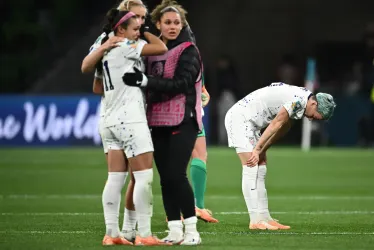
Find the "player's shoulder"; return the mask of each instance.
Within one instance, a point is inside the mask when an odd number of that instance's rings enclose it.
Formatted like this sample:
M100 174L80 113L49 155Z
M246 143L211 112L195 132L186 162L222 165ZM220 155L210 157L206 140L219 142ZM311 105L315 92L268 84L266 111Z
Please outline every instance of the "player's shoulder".
M99 47L100 45L101 47L101 43L104 38L106 35L106 33L104 32L98 36L95 41L90 48L89 52L90 50L90 52L95 49Z
M302 100L305 101L307 101L308 97L313 94L311 91L304 87L301 87L295 86L295 92L294 90L295 94L295 97L297 97Z
M104 32L100 34L95 41L95 43L97 43L101 42L101 41L106 35L106 33Z
M138 45L142 44L146 44L147 42L141 39L135 40L130 40L126 38L127 39L125 39L121 42L119 44L120 47L131 48L135 49Z

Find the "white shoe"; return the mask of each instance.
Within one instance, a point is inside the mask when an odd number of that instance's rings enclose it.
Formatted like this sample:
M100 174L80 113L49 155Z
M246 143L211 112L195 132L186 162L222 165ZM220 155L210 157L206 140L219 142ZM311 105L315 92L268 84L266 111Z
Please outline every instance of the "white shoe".
M122 230L124 231L120 231L122 232L120 233L122 237L123 237L127 240L131 242L134 242L136 238L137 233L136 230Z
M201 244L202 240L201 241L200 234L197 232L193 232L195 233L186 233L182 243L180 244L183 245L189 245L187 246L197 245Z
M177 245L181 244L181 243L184 239L183 231L175 230L171 231L169 231L168 235L164 238L162 240L163 242L168 243L172 243L173 245Z

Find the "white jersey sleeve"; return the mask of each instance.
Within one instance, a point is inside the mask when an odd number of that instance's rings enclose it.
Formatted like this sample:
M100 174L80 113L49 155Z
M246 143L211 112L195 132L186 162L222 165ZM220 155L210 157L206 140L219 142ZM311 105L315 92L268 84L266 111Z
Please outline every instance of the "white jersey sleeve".
M296 119L294 120L300 119L302 118L305 112L306 104L307 104L305 98L298 97L294 99L294 100L286 102L283 106L287 111L291 119Z
M96 40L92 46L91 46L89 50L89 54L91 53L97 49L101 46L101 43L103 39L106 35L106 33L102 33Z

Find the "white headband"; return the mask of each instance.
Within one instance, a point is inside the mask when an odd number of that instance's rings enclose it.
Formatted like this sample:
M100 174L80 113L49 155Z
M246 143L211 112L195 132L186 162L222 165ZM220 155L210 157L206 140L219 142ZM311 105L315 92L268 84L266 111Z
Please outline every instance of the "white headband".
M168 6L166 7L159 12L162 14L167 11L169 10L173 10L175 12L179 14L180 13L177 8L176 8L172 6Z

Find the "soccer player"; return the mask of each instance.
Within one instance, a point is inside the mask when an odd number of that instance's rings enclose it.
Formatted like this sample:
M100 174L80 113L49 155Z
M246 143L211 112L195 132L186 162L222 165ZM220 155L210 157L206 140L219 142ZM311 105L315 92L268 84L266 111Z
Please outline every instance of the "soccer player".
M207 177L207 167L206 169L207 155L208 157L207 151L205 133L204 127L202 127L198 134L193 151L192 152L192 157L190 169L190 175L191 177L195 200L195 209L197 218L210 223L218 223L218 220L213 217L210 210L205 208L205 196ZM202 83L203 84L202 91L202 116L204 111L203 109L209 102L210 96L204 85L204 76L203 74Z
M129 173L130 179L128 186L126 190L125 201L126 199L123 223L121 232L124 237L129 241L134 242L136 235L136 213L133 201L133 193L135 182L134 177L130 169ZM105 101L103 84L102 75L95 72L95 76L93 86L93 93L101 95L101 99L99 115L99 133L101 137L106 160L107 161L108 150L103 133L104 126L105 108ZM118 5L118 10L125 11L130 11L136 14L137 18L141 25L144 25L147 13L147 9L145 5L139 0L124 0ZM90 47L90 53L97 49L101 46L102 39L107 35L103 32L96 40L94 44ZM121 40L121 38L112 38L117 39ZM125 163L128 164L127 158Z
M167 49L163 42L155 36L148 32L143 33L150 44L140 39L140 24L136 16L133 12L111 9L107 15L108 22L104 27L105 36L102 40L102 45L86 58L88 62L93 63L100 62L96 70L104 75L105 106L104 129L103 133L108 149L108 179L103 192L103 203L106 228L106 234L103 240L103 245L128 244L129 242L121 237L118 226L119 208L121 197L121 192L127 176L127 170L124 159L128 158L129 164L135 179L133 199L136 210L138 233L135 240L135 245L143 245L147 246L158 245L166 245L151 235L151 219L153 211L152 185L153 177L152 163L153 157L153 145L146 119L144 95L139 88L129 87L124 84L122 80L123 73L131 71L133 68L144 69L141 56L161 55L165 53ZM120 42L114 44L109 37L123 38Z
M312 120L326 120L330 119L336 106L332 96L325 93L319 93L315 95L306 89L279 82L257 90L251 93L236 103L227 113L225 119L225 126L227 131L229 147L235 148L242 165L242 190L250 218L249 229L271 230L284 229L289 229L290 227L279 223L271 217L268 208L268 201L265 180L267 170L266 165L266 151L274 142L288 131L291 126L293 120L297 120L306 117ZM260 130L266 127L264 133L260 136Z

